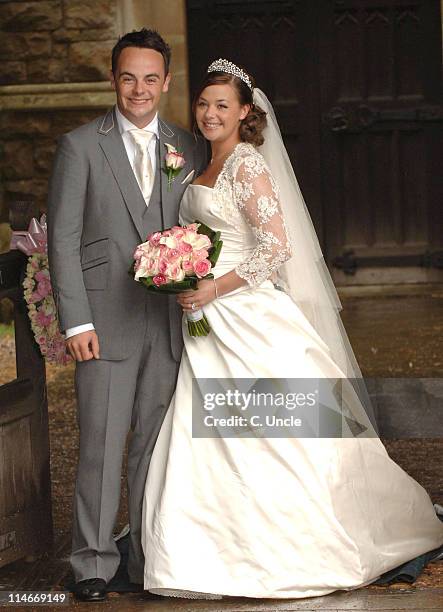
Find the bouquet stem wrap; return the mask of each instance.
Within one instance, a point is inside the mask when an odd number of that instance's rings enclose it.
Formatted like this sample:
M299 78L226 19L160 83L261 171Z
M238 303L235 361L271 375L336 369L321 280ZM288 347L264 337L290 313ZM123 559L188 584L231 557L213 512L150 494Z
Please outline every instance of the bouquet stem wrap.
M210 327L206 317L204 314L203 310L199 309L187 314L187 322L188 332L190 336L204 336L208 335L210 331Z

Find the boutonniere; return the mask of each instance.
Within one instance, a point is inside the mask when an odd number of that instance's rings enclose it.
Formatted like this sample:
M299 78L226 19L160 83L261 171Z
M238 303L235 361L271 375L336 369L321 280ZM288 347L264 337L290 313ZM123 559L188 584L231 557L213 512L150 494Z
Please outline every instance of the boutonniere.
M180 173L185 165L186 161L184 157L183 153L177 151L177 149L172 145L168 143L165 143L167 150L165 157L165 166L162 170L168 175L168 190L171 190L172 183L175 179Z

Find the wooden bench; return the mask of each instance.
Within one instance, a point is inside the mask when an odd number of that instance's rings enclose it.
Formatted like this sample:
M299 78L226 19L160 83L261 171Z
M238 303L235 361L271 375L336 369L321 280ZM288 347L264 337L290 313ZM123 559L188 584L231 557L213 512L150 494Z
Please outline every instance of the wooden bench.
M27 313L27 308L23 296L22 280L27 258L17 250L0 255L0 299L10 298L14 305L14 317L17 379L0 386L0 567L18 559L26 557L30 559L50 550L53 544L48 423L48 411L46 387L45 362L34 339Z

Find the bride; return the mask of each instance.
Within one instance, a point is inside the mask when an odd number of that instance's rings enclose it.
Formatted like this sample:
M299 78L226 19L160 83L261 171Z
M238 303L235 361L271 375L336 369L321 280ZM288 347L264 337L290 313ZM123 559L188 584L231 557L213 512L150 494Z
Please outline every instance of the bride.
M392 461L375 432L361 375L339 316L340 305L294 175L269 101L243 70L224 59L212 63L193 103L196 126L212 146L212 159L204 172L187 190L180 206L183 225L197 220L222 233L223 247L212 280L201 280L197 290L181 294L178 299L185 312L203 309L212 329L208 337L189 337L184 323L184 349L176 389L152 456L144 496L142 541L145 554L145 589L164 595L197 598L216 598L224 595L263 598L293 598L324 595L338 589L352 589L374 582L381 574L443 544L443 527L425 490ZM220 388L249 380L282 378L353 381L343 385L343 435L271 436L249 428L245 434L240 427L200 435L194 419L201 419L201 397L209 379L217 379Z

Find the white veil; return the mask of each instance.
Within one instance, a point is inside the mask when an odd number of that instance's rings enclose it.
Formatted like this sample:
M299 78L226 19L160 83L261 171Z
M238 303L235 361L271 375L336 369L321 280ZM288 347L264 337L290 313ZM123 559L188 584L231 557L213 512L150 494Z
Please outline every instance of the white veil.
M263 92L259 88L254 88L253 99L255 104L267 113L267 126L263 133L265 141L258 149L263 156L279 188L281 206L287 229L290 237L293 255L278 271L278 282L291 297L328 347L332 358L353 386L375 430L376 426L371 404L362 375L339 314L342 306L333 282L323 257L314 227L285 147L272 105ZM354 403L354 409L350 411L356 416Z

